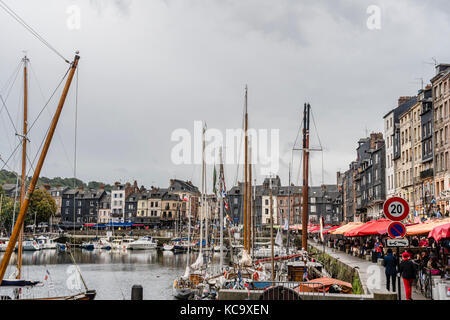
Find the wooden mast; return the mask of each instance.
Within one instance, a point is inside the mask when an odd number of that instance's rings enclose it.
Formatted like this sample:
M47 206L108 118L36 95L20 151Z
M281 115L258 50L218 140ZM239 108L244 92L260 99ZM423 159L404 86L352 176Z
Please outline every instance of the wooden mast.
M23 59L24 65L24 94L23 117L23 121L22 144L22 164L21 179L20 200L21 206L24 199L25 194L26 174L26 163L27 141L27 135L28 113L28 82L27 65L28 59L26 54ZM17 279L21 279L22 267L23 238L24 230L24 226L22 225L19 236L18 248L17 269L18 270Z
M75 55L74 61L72 63L69 74L58 105L53 118L41 153L34 173L24 199L21 205L19 213L5 253L0 266L0 285L1 285L13 251L17 242L21 228L23 227L24 222L31 198L34 191L47 154L60 117L72 81L80 58L78 55Z
M305 103L304 108L304 113L303 136L303 183L302 194L303 198L302 205L302 246L305 251L307 251L307 241L308 219L308 185L309 175L308 177L309 169L309 125L310 105Z

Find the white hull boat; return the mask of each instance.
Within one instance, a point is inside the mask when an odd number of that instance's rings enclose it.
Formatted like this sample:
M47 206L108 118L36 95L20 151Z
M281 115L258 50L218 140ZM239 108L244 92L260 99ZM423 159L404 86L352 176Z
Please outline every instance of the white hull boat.
M51 239L45 236L42 236L37 239L39 245L41 249L56 249L57 247L57 243L53 240L55 239Z
M143 250L156 249L157 245L157 241L155 240L150 236L145 236L135 241L128 244L128 249L131 250Z
M166 244L163 246L163 250L166 251L173 251L175 246L172 244Z
M22 247L24 252L25 251L38 251L42 249L36 240L27 240L25 242L24 240Z

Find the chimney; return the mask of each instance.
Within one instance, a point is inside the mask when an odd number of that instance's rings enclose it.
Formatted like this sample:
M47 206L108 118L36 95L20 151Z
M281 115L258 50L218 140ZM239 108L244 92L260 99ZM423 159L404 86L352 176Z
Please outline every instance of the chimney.
M119 184L120 186L120 182L116 182L113 184L117 187Z
M102 190L106 187L105 186L102 182L99 187L100 190Z
M399 96L398 102L398 106L400 106L408 101L413 97L410 96L401 96L400 98Z

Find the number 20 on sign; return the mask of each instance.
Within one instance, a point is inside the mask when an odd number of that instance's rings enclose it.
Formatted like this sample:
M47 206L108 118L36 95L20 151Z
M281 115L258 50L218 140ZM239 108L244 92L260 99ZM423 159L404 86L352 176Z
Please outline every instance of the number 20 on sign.
M385 215L389 220L394 221L401 221L405 219L408 215L409 213L409 206L407 202L402 198L398 197L394 197L389 199L384 203L383 210Z

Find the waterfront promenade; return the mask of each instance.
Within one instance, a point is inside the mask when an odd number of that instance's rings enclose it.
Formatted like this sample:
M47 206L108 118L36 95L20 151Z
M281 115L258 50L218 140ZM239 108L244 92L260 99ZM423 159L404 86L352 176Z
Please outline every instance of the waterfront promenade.
M364 289L365 293L373 293L374 290L379 291L386 290L386 283L385 268L375 263L358 258L344 252L334 250L326 246L325 247L325 253L337 259L343 263L353 268L357 268L359 273L360 279ZM417 291L413 285L412 296L412 300L427 300L421 293ZM323 246L314 240L308 239L308 244L323 252ZM406 300L405 290L403 283L403 279L401 279L401 296L402 300Z

